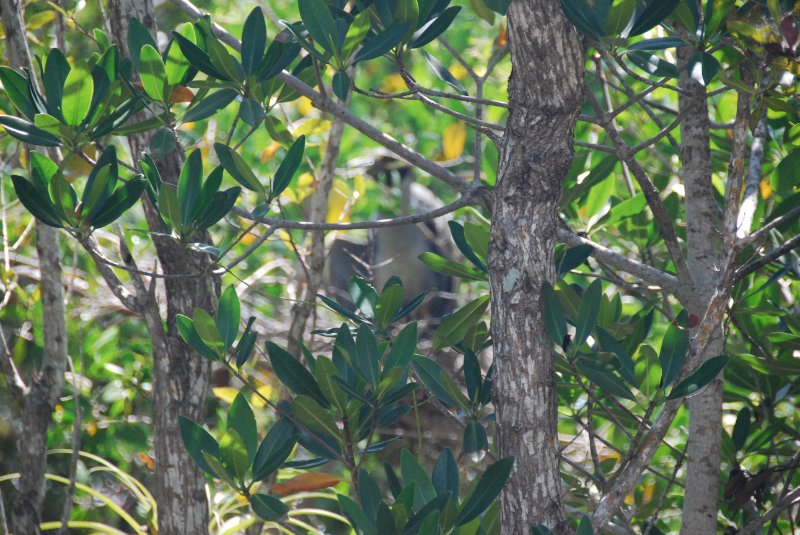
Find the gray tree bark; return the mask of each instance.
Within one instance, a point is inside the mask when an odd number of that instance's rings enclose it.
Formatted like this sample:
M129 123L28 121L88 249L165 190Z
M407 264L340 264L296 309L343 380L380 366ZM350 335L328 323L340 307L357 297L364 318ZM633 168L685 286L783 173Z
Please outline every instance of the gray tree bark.
M573 130L583 98L584 53L576 29L565 19L558 0L514 0L508 11L509 38L513 70L509 84L509 118L500 157L497 185L495 189L489 257L489 268L492 299L492 328L496 374L494 396L500 456L513 455L516 459L511 478L501 495L501 531L505 534L526 535L531 525L545 524L558 534L569 532L561 502L556 419L557 403L554 372L551 356L552 344L545 331L543 317L542 284L555 280L554 255L558 206L564 177L571 164Z
M679 107L685 118L681 124L681 150L682 174L685 190L685 199L687 243L687 263L694 282L694 302L686 304L691 313L701 316L713 297L719 278L719 267L722 256L721 245L722 222L719 208L715 200L711 180L710 123L705 87L691 77L685 64L694 51L689 46L678 49L680 74L679 85L684 91L679 96ZM699 535L716 532L716 522L722 434L722 410L723 374L721 374L701 393L688 399L686 403L690 413L690 421L687 451L685 494L681 535ZM724 352L725 339L721 325L699 358L700 363Z
M11 513L11 525L16 534L40 534L41 511L44 494L48 427L52 418L52 412L63 390L67 359L67 339L64 296L58 234L56 230L36 221L36 244L40 273L40 285L43 308L44 334L43 360L41 368L28 382L27 390L21 399L22 427L17 440L17 452L20 476L18 491ZM6 49L9 63L18 68L25 66L35 74L26 38L22 9L19 0L1 0L0 13L5 31Z
M192 315L195 308L202 308L213 313L219 291L219 279L210 275L201 277L180 277L188 273L199 273L210 266L210 257L191 250L169 239L154 237L158 257L163 270L167 300L166 332L163 327L157 310L142 310L152 340L154 356L153 397L154 445L156 466L154 495L158 505L158 525L160 535L201 534L208 532L208 507L204 477L189 456L180 435L178 415L197 421L202 421L210 382L211 363L193 351L180 338L175 322L176 313ZM110 0L107 13L111 39L119 46L123 55L128 55L127 44L128 25L132 17L138 18L153 34L157 28L153 3L149 0ZM182 147L178 147L174 152L156 162L163 181L176 185L183 161ZM136 160L148 148L149 134L141 134L128 137L132 157ZM144 198L146 216L151 230L160 230L159 219L151 204ZM207 234L199 237L198 241L211 242Z

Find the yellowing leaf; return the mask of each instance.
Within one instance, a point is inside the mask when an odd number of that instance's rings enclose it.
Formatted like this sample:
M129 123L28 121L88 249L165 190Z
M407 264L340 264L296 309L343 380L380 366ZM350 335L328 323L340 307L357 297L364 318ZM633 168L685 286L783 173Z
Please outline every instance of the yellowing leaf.
M383 84L380 89L381 92L386 93L397 93L405 91L407 89L404 81L402 77L399 73L394 73L384 77Z
M279 496L284 496L301 492L315 491L333 486L342 481L341 478L330 474L320 473L303 473L285 482L276 484L272 488L272 492Z
M86 431L87 433L90 437L94 437L96 435L98 427L95 421L90 421L87 425Z
M263 150L259 160L263 163L266 163L270 161L281 147L280 143L274 141Z
M295 184L291 188L285 189L281 197L286 197L290 202L297 203L301 203L309 195L313 192L316 185L316 181L311 173L305 172L298 176Z
M311 113L314 109L313 105L309 99L305 97L300 97L295 103L295 108L301 116L305 116Z
M760 192L762 199L766 200L770 198L774 191L768 179L762 179L759 183Z
M457 159L462 155L466 141L467 133L465 124L461 121L450 125L444 130L442 138L443 147L442 154L442 159L446 161Z
M455 63L448 69L455 78L460 81L466 78L468 73L466 69L459 63Z
M498 35L493 43L495 47L499 49L506 45L508 41L507 32L504 24L501 24L499 30Z
M213 387L212 390L214 395L226 403L231 404L239 393L239 390L231 387Z
M331 121L319 118L313 118L301 122L294 130L293 135L298 138L301 135L318 135L323 134L329 130L331 126Z
M346 222L350 220L350 211L356 200L358 195L354 192L344 180L339 179L335 179L328 201L328 209L326 218L326 222L330 223L341 222Z
M271 399L273 391L272 385L265 384L257 388L257 392L262 395L260 396L254 394L251 398L251 405L254 409L258 409L263 408L266 404L261 396L264 398Z

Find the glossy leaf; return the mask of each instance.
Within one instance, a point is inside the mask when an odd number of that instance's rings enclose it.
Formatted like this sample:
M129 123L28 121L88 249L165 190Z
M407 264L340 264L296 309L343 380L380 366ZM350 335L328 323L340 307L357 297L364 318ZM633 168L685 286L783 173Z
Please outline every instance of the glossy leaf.
M478 298L469 303L451 315L443 319L434 336L434 349L440 349L448 345L456 345L463 339L469 329L478 322L486 310L489 304L489 296L485 295Z
M36 112L36 110L28 92L28 80L22 75L10 68L5 66L0 66L0 82L3 86L3 90L16 109L29 119L33 119ZM58 102L60 105L60 97Z
M258 517L267 521L277 521L285 517L290 508L277 498L263 493L257 493L250 498L251 507Z
M724 355L720 355L709 359L694 371L684 380L673 388L666 399L676 399L694 394L712 382L719 374L728 362L730 358Z
M582 298L578 317L576 323L576 332L574 340L575 347L579 347L588 337L593 331L597 323L599 313L602 294L602 285L600 280L596 278L589 286L584 293Z
M242 34L242 48L241 53L242 65L246 74L249 75L255 74L264 56L267 34L264 16L260 7L255 7L249 14L245 22Z
M109 224L115 221L124 213L136 204L147 186L144 180L136 179L128 182L118 189L105 201L97 207L96 214L92 217L91 222L92 227L96 228L100 228Z
M474 485L475 490L461 507L459 511L456 523L461 526L476 518L486 510L497 497L502 489L511 473L514 462L514 457L506 457L494 463L489 467Z
M56 211L50 199L39 192L32 183L20 176L16 175L11 175L12 181L16 193L23 205L29 212L46 225L57 228L63 228L63 224L55 214Z
M4 127L5 131L13 137L19 140L32 145L51 147L57 147L61 143L59 138L49 133L22 119L6 115L0 115L0 126Z
M247 464L249 467L255 457L258 442L256 422L254 414L243 393L241 391L236 397L228 410L227 419L227 428L236 431L241 438L247 452L248 458Z
M670 323L664 337L659 355L659 361L662 371L661 387L668 387L676 378L683 366L689 346L689 336L687 332Z
M214 143L215 151L222 165L231 176L244 187L254 192L264 193L264 189L249 166L242 157L231 148L221 143Z
M284 419L280 419L274 424L261 443L257 451L253 464L253 476L255 481L260 481L266 478L281 466L291 453L297 441L297 434L294 426Z
M160 102L165 102L167 97L167 78L166 69L162 59L158 51L153 47L149 45L145 45L142 49L140 55L140 66L139 68L142 84L147 95L154 100Z
M182 120L185 123L202 120L211 116L231 103L235 99L238 94L235 90L227 88L216 92L202 99L185 113Z
M556 344L561 345L567 332L566 320L559 298L550 284L546 281L543 285L544 313L544 321L546 330L552 341Z
M573 23L578 30L591 37L596 38L604 35L604 31L600 22L596 17L593 9L587 4L585 0L561 0L561 7L568 20Z
M220 332L225 348L230 348L237 337L241 317L240 302L235 289L233 285L229 285L222 293L220 297L216 315L216 324Z
M323 406L327 408L329 404L312 374L298 361L287 351L271 342L267 342L266 346L271 364L274 371L280 381L285 385L293 392L298 395L307 395Z
M273 180L271 188L270 197L275 198L281 194L288 186L302 161L305 148L305 136L301 134L294 142L287 152L278 169Z
M181 436L188 452L193 461L203 470L216 478L216 473L203 456L203 452L206 452L212 456L217 457L220 455L218 443L205 429L194 422L180 415L178 417Z
M636 36L646 32L662 22L677 8L681 0L649 0L646 7L637 18L632 28L628 33L628 37Z
M335 44L338 42L338 30L336 24L326 3L322 0L298 0L298 7L303 24L313 39L327 51L332 54L337 52Z
M441 13L437 17L433 18L427 22L414 33L407 47L412 49L424 46L436 38L443 34L452 23L456 16L461 10L461 6L450 6Z
M473 453L488 449L488 440L485 427L478 421L476 420L470 420L465 429L463 435L463 449L464 453Z
M444 448L438 457L433 469L432 476L432 483L438 496L448 493L452 496L458 496L460 488L460 483L458 467L456 460L449 448Z

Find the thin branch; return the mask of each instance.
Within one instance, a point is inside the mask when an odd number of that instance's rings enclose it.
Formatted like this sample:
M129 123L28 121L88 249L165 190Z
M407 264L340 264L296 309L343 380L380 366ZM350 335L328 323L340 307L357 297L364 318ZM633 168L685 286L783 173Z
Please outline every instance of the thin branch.
M634 157L629 146L625 142L619 133L613 126L594 95L591 91L587 91L587 95L591 102L600 121L616 148L619 159L627 165L636 179L644 195L653 214L656 225L666 245L677 271L679 281L681 282L679 291L677 295L682 302L691 303L694 294L693 281L685 257L679 243L673 222L655 186L647 173Z
M764 255L737 269L735 273L735 280L740 280L764 266L778 259L798 247L800 247L800 234L793 237Z
M767 133L767 125L766 112L763 113L754 131L750 152L750 158L744 193L739 210L737 225L736 237L741 241L750 235L754 216L758 204L759 184L761 180L764 149Z
M777 518L782 512L800 502L800 488L796 488L785 496L779 503L774 506L758 519L745 527L738 532L739 535L748 535L756 533L759 531L759 527L765 523Z
M481 202L487 209L491 209L491 194L479 185L463 179L390 136L354 114L327 96L322 94L292 75L284 71L277 75L276 79L301 95L309 99L316 108L322 111L330 113L369 138L393 152L405 161L447 184L463 194L472 193L476 190L480 190L478 194ZM215 22L212 27L219 38L237 50L241 48L241 42ZM171 0L175 5L194 19L201 17L202 13L197 7L188 0Z
M748 236L741 241L740 247L746 247L766 237L769 232L789 221L792 221L800 215L800 206L796 206L780 216L775 218L763 226L757 231Z
M3 373L7 386L16 400L20 402L27 394L29 389L22 378L12 358L2 326L0 326L0 359L0 370Z

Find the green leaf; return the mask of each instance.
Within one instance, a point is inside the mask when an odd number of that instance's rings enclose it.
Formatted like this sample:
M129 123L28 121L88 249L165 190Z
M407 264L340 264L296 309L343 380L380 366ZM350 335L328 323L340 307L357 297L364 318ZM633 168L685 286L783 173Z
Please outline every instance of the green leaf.
M573 23L578 30L587 35L595 39L604 35L605 33L600 21L596 17L593 9L587 4L585 0L561 0L561 7L568 20Z
M257 6L249 13L244 25L242 35L242 47L241 51L242 65L246 74L251 75L256 73L264 56L266 44L266 27L263 14L261 8Z
M258 442L256 422L254 414L243 393L239 392L228 410L227 419L227 429L236 431L241 438L247 452L248 458L247 464L248 468L255 458Z
M490 297L487 294L472 301L451 315L444 318L440 324L434 336L434 349L438 350L449 345L453 346L461 342L466 334L481 318L489 304Z
M250 466L248 451L242 438L236 430L228 428L220 441L220 458L225 469L234 476L237 481L243 481Z
M46 225L57 228L63 228L63 224L56 215L56 209L49 198L42 195L31 182L20 176L16 175L11 175L12 181L17 196L23 205L29 212Z
M452 23L454 19L461 9L461 6L451 6L441 12L437 17L433 18L427 22L414 33L407 47L412 49L421 47L429 43L434 39L440 36Z
M627 26L630 21L636 7L637 0L623 0L611 7L608 14L604 27L606 35L613 36L618 36Z
M191 347L202 356L214 361L219 360L219 355L210 348L201 340L194 327L193 320L184 315L176 314L176 324L181 338Z
M214 68L219 72L223 73L227 79L242 83L244 78L244 71L241 65L221 42L213 35L207 35L205 40L209 57Z
M734 4L736 0L707 0L704 20L705 24L704 32L706 37L712 37L721 29L728 13L730 9Z
M281 520L289 511L289 507L276 497L261 493L257 493L250 498L251 507L258 517L264 520L272 522Z
M329 404L316 381L311 373L287 351L271 342L267 342L266 346L272 367L279 380L293 392L299 395L306 395L312 398L320 404L327 408Z
M628 37L636 36L646 32L662 22L677 8L681 0L649 0L648 4L638 17L628 34Z
M410 362L416 348L418 338L417 325L415 321L405 326L395 338L386 358L385 363L385 369L389 370L396 367L406 369Z
M260 481L266 478L281 466L289 456L294 448L298 437L294 425L284 419L280 419L272 427L260 445L256 454L253 464L253 476L255 481Z
M507 10L511 3L511 0L485 0L486 5L491 9L497 13L501 15L506 15Z
M341 433L335 422L333 415L321 405L309 396L299 395L292 400L291 405L292 415L313 432L318 432L336 438L340 437Z
M488 440L485 428L478 420L470 420L465 429L463 435L463 449L464 453L473 453L488 449Z
M356 55L354 61L355 63L370 60L382 56L401 42L404 38L410 26L407 22L397 25L393 25L384 31L366 39L365 40L362 47Z
M17 110L29 119L33 119L36 113L36 109L30 97L28 89L28 79L7 66L0 66L0 81L7 96ZM60 105L60 97L58 103Z
M468 399L461 393L450 374L443 369L439 364L428 358L420 356L413 356L412 361L415 370L420 379L427 389L442 402L448 405L459 408L465 411L469 411L471 405Z
M188 453L195 463L203 470L214 477L218 477L216 473L203 456L203 451L214 457L220 456L219 447L216 441L204 428L192 421L180 415L178 417L181 436Z
M588 516L583 515L578 525L575 535L594 535L594 530L590 520Z
M656 55L646 51L630 51L627 55L631 62L651 75L662 77L678 78L678 74L677 67L673 64L660 58Z
M713 80L720 68L720 63L714 56L706 52L697 52L689 58L686 68L693 79L705 87Z
M339 41L338 37L339 33L335 22L328 6L323 0L298 0L298 6L301 18L305 27L313 39L332 55L337 53L336 45Z
M175 133L171 128L165 127L157 129L150 139L149 144L150 152L153 157L157 159L162 159L174 151L177 147L177 138Z
M475 490L461 507L457 518L456 525L461 526L476 518L487 509L500 493L512 471L514 461L514 457L506 457L492 464L474 485Z
M109 224L115 221L125 212L134 206L140 198L146 187L146 181L137 179L128 182L118 189L106 200L98 205L97 209L90 222L93 228L100 228Z
M191 68L191 64L182 52L179 43L173 39L169 44L166 55L165 66L167 82L170 86L173 86L185 83L185 79ZM195 38L193 25L188 23L183 25L179 32L191 40Z
M301 135L294 142L287 152L278 169L272 182L270 196L273 199L280 195L288 186L302 161L305 148L305 136Z
M460 95L467 95L468 93L464 87L440 61L423 49L422 52L427 64L433 73L439 78L454 88Z
M800 148L791 151L778 163L773 172L770 180L770 184L775 191L779 193L785 193L793 191L796 183L797 169L800 168Z
M202 120L213 115L218 111L226 107L237 97L238 93L234 90L229 88L225 88L212 94L208 97L204 98L187 110L182 119L182 122L187 123Z
M233 285L229 285L221 294L216 315L216 324L221 334L224 345L226 349L230 348L238 335L240 320L240 302L235 289Z
M443 274L462 278L466 280L483 281L487 280L487 275L483 272L473 267L448 260L437 254L432 252L424 252L419 257L420 260L433 270Z
M380 373L379 364L381 355L379 352L377 341L374 335L368 326L362 324L359 326L356 338L356 346L354 354L352 356L354 369L375 389L380 381Z
M424 505L433 499L437 496L436 490L422 465L407 449L403 449L401 453L401 472L404 485L414 484L414 510L417 511Z
M683 40L676 37L663 37L661 38L646 39L635 43L630 46L628 50L644 50L651 51L682 47L688 44Z
M157 50L157 44L147 28L136 18L132 18L129 23L128 30L127 43L132 62L137 69L140 69L140 53L143 47L147 44Z
M603 371L592 365L587 365L587 360L583 358L578 358L575 362L577 367L581 374L590 381L598 386L603 392L630 400L635 402L635 397L619 378L614 373L607 371Z
M346 34L341 50L342 59L346 61L369 33L370 25L370 16L369 11L365 10L358 13L350 25Z
M683 366L689 346L689 336L687 332L671 324L667 328L659 355L659 361L662 371L661 387L668 387L676 378Z
M142 49L140 55L141 60L139 69L142 84L147 95L154 100L160 102L166 102L167 94L167 78L166 69L162 59L158 51L152 45L145 45Z
M334 74L332 81L332 86L334 94L342 101L346 101L350 90L351 81L346 71L339 71Z
M749 407L745 405L739 412L732 433L732 441L737 452L743 449L750 431L751 425L751 411Z
M265 112L263 106L255 99L251 97L243 99L240 104L240 109L239 114L244 122L250 126L257 127L265 117Z
M439 455L433 469L432 476L432 483L436 491L437 495L443 495L449 492L451 496L458 497L460 486L458 466L450 448L445 448Z
M51 147L56 147L61 144L60 139L49 133L22 119L16 117L5 115L0 115L0 125L4 127L7 133L19 140L32 145Z
M554 343L561 346L567 333L566 320L559 298L552 287L549 282L543 282L544 315L544 319L546 331Z
M203 343L219 355L223 354L225 350L221 335L213 319L208 312L200 308L195 308L192 320L194 328Z
M456 245L465 257L469 260L478 268L482 271L488 273L488 269L486 265L477 255L467 241L465 234L464 228L460 223L453 221L449 221L448 224L452 237Z
M173 31L173 36L178 44L183 54L194 68L213 78L224 81L230 81L230 78L216 69L207 53L186 37L178 33Z
M614 206L611 210L608 217L604 220L604 225L609 226L622 220L642 212L647 204L646 199L641 191L634 196Z
M247 189L260 193L264 195L265 191L253 172L241 156L233 149L221 143L214 143L215 151L222 165L229 174L238 182Z
M600 280L596 278L589 286L584 293L582 297L579 313L576 323L576 332L574 342L574 347L579 347L588 337L594 329L597 323L599 313L602 294L602 285Z
M403 302L404 296L404 291L403 286L398 284L390 286L381 293L376 304L375 319L380 328L384 328L388 326L395 313L398 311Z
M181 221L187 223L191 222L197 200L201 192L203 175L203 166L201 153L198 148L190 153L181 170L178 182L177 195L181 213ZM143 59L143 63L147 60Z
M684 380L672 389L667 398L671 400L694 394L713 381L723 369L729 360L729 356L721 355L707 360Z
M314 376L322 391L326 398L336 407L341 411L344 411L347 401L347 396L339 384L333 379L338 377L338 370L331 360L327 358L321 357L316 360L316 364L314 368Z
M238 368L241 369L250 357L252 355L257 339L257 333L252 331L252 326L256 318L252 316L249 319L243 334L233 353L233 357Z
M180 207L176 191L173 185L164 184L159 188L158 208L163 220L179 234L182 234L183 224Z

